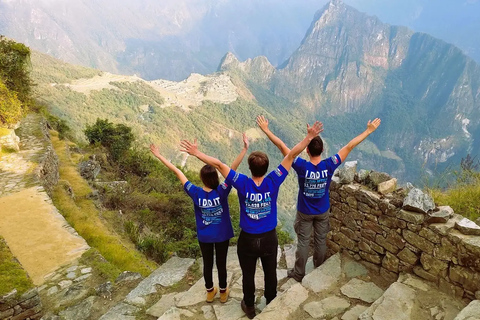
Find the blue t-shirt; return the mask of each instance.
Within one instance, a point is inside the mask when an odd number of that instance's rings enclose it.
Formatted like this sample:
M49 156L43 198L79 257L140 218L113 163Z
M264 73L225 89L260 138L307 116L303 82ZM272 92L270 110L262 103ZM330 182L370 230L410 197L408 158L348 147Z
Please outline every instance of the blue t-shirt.
M231 190L232 186L223 182L214 190L208 192L188 181L184 185L185 192L192 198L194 204L198 241L208 243L222 242L232 238L234 234L229 213L228 196Z
M253 180L245 175L238 173L233 170L230 171L225 181L229 184L233 185L237 190L240 206L240 226L243 231L254 234L264 233L273 230L277 224L277 201L279 188L289 173L281 164L278 168L271 172L265 177L260 186L257 186Z
M316 165L299 157L295 159L292 165L298 176L299 189L297 205L297 210L304 214L311 215L316 215L325 213L330 208L329 195L329 188L333 174L336 168L341 164L341 158L337 153L336 155L322 161Z

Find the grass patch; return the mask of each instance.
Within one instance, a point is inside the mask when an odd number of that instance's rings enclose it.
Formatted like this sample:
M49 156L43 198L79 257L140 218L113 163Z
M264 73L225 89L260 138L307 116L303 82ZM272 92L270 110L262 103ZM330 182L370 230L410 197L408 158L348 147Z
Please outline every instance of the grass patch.
M0 237L0 297L10 292L14 289L17 289L17 294L20 295L34 287L32 282L25 270L21 267L20 263L16 260L10 251L3 238Z
M80 259L80 263L87 265L93 268L99 276L105 279L108 279L113 282L122 272L117 266L113 264L108 261L101 255L97 249L93 248L84 253Z
M455 212L473 221L480 218L480 179L475 184L456 186L444 192L437 190L431 190L432 195L438 205L447 205L453 208Z
M9 134L10 134L11 130L9 129L0 127L0 138L1 136L5 136Z
M59 139L57 132L51 130L51 140L60 161L59 173L62 180L68 181L75 195L74 199L70 196L62 186L58 185L53 192L53 200L55 205L69 223L87 242L92 247L96 249L110 263L101 267L101 272L114 278L120 272L126 270L136 272L146 276L158 266L153 262L148 260L140 253L135 249L133 244L129 240L124 239L109 228L100 217L101 214L92 201L89 200L85 197L92 191L88 184L80 175L77 170L77 164L73 162L70 156L66 142Z

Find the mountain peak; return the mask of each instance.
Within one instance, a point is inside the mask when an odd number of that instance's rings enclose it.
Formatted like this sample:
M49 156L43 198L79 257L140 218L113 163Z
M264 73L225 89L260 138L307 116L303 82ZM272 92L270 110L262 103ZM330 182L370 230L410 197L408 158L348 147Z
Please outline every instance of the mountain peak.
M329 4L329 7L336 6L338 6L343 5L343 1L339 0L331 0Z
M218 71L222 71L230 69L235 69L240 63L240 62L236 56L230 51L225 54L225 55L221 60L220 65L219 63Z

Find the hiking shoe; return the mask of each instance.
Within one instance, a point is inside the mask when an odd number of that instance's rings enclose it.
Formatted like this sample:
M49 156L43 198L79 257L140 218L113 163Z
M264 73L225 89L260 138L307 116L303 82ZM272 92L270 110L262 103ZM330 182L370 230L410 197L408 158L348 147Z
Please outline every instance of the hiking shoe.
M220 302L223 303L227 302L229 295L229 290L230 292L229 288L226 288L224 292L223 293L221 289L220 292Z
M253 306L250 307L246 306L246 305L243 299L242 299L241 303L241 307L244 312L249 319L253 319L256 315L255 307Z
M292 269L287 271L287 276L288 278L292 278L296 281L298 282L302 282L303 277L300 278L300 277L295 276L294 270Z
M212 291L207 291L207 295L206 302L210 303L213 302L214 299L218 290L217 289L215 286Z

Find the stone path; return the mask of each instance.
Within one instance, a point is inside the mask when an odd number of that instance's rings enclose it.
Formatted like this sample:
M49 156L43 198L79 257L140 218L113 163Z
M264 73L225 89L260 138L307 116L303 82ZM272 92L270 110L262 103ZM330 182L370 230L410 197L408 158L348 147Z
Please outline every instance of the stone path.
M33 172L38 160L46 146L45 142L38 137L40 128L39 124L41 119L38 115L30 114L22 121L21 126L16 132L20 139L20 151L3 155L0 159L0 197L24 189L29 181L34 180Z
M277 297L267 307L263 296L263 273L259 265L256 274L256 319L263 320L325 319L330 320L412 320L416 319L429 320L471 320L480 318L467 318L478 310L478 303L473 303L462 311L467 305L465 301L446 295L419 278L411 275L401 275L397 282L389 283L374 270L370 270L360 263L347 256L337 254L329 258L320 268L313 269L311 258L308 263L308 273L301 283L286 277L286 269L278 269L279 291ZM217 297L213 303L206 303L203 277L187 291L166 293L146 311L147 314L160 320L186 319L231 320L247 319L240 306L242 297L241 284L241 273L236 256L236 247L230 247L228 261L229 284L231 293L228 303L221 304ZM101 320L111 319L135 319L133 310L145 306L141 300L139 305L125 301L116 306L116 310L123 310L121 315L117 313L117 318L111 313ZM284 260L289 261L294 250L287 247L285 251L279 249ZM144 291L143 299L147 299L149 291ZM172 271L164 276L169 278Z
M34 176L34 170L46 147L46 142L42 140L40 125L41 121L39 115L31 114L22 121L18 134L21 140L20 152L4 155L0 160L0 235L5 238L6 242L13 254L20 262L32 279L35 285L41 285L44 281L44 277L61 266L77 259L89 247L83 239L71 228L52 203L49 197Z

